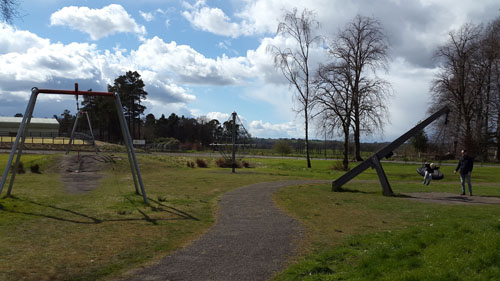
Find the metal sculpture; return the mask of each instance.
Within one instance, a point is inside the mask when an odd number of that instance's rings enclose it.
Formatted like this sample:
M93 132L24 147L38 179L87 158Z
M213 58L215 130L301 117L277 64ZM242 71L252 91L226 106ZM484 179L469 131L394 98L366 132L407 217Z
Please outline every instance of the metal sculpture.
M229 120L222 124L222 126L219 130L214 137L215 141L210 145L214 147L220 153L223 158L232 163L232 173L236 172L235 171L236 165L236 160L241 160L246 154L251 146L251 137L245 128L238 116L236 112L233 112Z
M351 170L349 171L339 178L332 182L332 191L341 191L341 187L346 183L370 167L376 169L379 179L383 189L383 195L388 196L394 195L382 165L379 159L388 158L393 155L393 151L421 130L444 114L446 114L446 118L445 125L447 122L447 116L449 112L449 108L445 106L411 129L391 143L383 148Z

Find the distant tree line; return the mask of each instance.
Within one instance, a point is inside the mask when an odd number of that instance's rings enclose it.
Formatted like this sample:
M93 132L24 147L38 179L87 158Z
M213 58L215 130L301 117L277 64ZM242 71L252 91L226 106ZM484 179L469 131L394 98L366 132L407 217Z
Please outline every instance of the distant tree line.
M174 143L183 144L189 143L197 147L207 147L225 132L229 131L231 123L227 121L221 124L218 120L209 120L205 117L190 118L172 113L167 118L163 113L158 119L151 113L141 118L146 108L142 102L147 98L147 93L144 89L145 85L138 71L129 71L116 78L113 85L108 85L108 91L119 93L128 127L133 139L144 139L149 143L170 141ZM122 138L115 102L111 98L103 96L84 96L81 109L88 114L94 135L96 139L109 142L119 142ZM74 115L67 108L60 116L54 115L60 124L60 134L69 136L75 123L77 111ZM79 119L77 126L78 131L89 132L88 120L84 117Z

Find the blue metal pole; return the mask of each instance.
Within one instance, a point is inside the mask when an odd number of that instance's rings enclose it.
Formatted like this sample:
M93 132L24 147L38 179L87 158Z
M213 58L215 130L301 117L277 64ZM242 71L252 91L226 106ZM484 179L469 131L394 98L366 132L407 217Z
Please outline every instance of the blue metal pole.
M134 176L134 171L136 172L138 181L140 185L141 191L145 204L149 205L147 197L143 183L142 178L137 161L132 143L132 141L128 127L126 123L120 98L118 93L115 93L115 99L119 117L121 124L125 144L128 148L129 154L132 159L133 165L132 173Z
M38 93L38 88L34 87L32 90L31 96L21 123L18 129L15 142L14 143L5 169L0 183L0 195L7 179L7 178L13 159L22 135L23 137L23 144L25 137L25 129L31 117L34 107ZM13 173L13 177L11 177L11 186L13 183L14 177ZM20 152L18 158L19 158L22 151L22 146L19 152ZM15 168L13 172L15 173ZM17 164L16 167L17 169Z
M70 151L71 146L74 139L74 134L76 130L77 125L79 117L80 117L80 112L78 111L76 115L75 121L72 130L70 137L70 140L66 150L66 153L64 154L68 155Z

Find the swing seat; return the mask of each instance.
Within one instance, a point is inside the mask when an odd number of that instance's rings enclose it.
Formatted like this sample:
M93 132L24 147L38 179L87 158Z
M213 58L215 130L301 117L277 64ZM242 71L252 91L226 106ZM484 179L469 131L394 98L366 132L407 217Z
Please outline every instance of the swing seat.
M432 175L432 179L435 180L440 180L444 178L444 176L440 170L438 169L440 168L436 168L434 171L434 173ZM422 176L426 175L425 174L426 167L424 166L417 168L417 173Z

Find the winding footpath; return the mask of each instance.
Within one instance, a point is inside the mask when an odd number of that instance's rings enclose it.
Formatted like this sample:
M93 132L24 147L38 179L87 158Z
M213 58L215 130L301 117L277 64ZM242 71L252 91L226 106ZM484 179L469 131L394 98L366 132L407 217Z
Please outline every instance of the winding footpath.
M274 193L283 187L301 184L326 183L331 181L309 180L292 181L268 182L245 186L224 194L219 204L216 224L212 227L201 237L188 246L164 258L156 264L139 270L134 275L122 280L136 281L153 280L171 281L184 280L194 280L198 281L209 280L268 280L276 273L284 269L289 259L297 253L297 242L303 238L304 231L299 222L282 212L274 203L272 198Z

